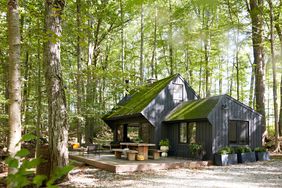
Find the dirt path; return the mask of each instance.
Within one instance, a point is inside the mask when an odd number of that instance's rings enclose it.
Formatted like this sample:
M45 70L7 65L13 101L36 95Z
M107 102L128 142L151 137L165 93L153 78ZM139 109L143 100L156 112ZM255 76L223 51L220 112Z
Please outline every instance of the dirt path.
M253 163L236 165L224 167L213 166L200 170L184 169L164 170L153 172L122 174L115 174L89 167L81 167L72 171L70 175L70 181L63 183L60 187L135 187L195 187L245 187L282 187L282 160L271 160L273 161L261 162L257 162Z

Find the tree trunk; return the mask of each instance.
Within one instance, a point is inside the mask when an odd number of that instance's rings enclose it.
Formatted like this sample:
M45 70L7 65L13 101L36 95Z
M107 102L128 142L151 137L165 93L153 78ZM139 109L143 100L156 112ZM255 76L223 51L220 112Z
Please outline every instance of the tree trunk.
M36 134L37 138L36 143L35 157L37 158L39 157L39 153L38 153L40 145L40 141L39 138L41 138L41 130L42 126L41 122L42 110L42 86L41 81L42 83L41 75L42 67L41 69L40 48L41 48L40 39L38 39L37 54L38 69L37 86L37 113L36 130ZM39 31L40 28L40 24L39 19L37 25Z
M20 64L20 31L19 22L18 1L16 0L8 0L8 31L9 53L9 107L8 111L9 115L9 139L8 150L10 157L14 157L17 152L21 149L21 145L18 144L21 138L21 87ZM15 168L9 168L9 174L13 174L17 171Z
M170 70L170 75L173 75L174 73L174 68L173 53L173 44L172 39L173 41L173 37L172 34L173 36L172 15L172 9L171 0L169 0L169 54Z
M121 69L124 74L125 68L125 49L124 34L124 19L123 4L122 0L119 0L120 5L120 9L121 25L122 23L121 28Z
M143 68L144 70L143 59L144 43L144 15L143 2L141 5L141 22L140 33L141 31L140 35L141 33L140 46L140 82L143 83L144 79L144 73Z
M81 129L82 125L81 118L81 103L82 99L81 84L81 47L80 45L81 41L80 37L81 29L81 0L76 0L77 16L77 31L78 29L77 42L76 50L77 56L77 140L80 145L81 143L82 136L81 133Z
M46 33L50 33L48 36L48 41L44 45L44 57L45 75L46 89L48 97L48 128L50 160L51 165L50 168L50 175L52 175L57 167L62 167L68 164L68 150L67 146L68 136L68 127L66 103L66 98L65 94L63 81L60 60L60 44L59 37L61 37L61 33L62 31L61 26L62 22L61 17L65 2L64 0L45 0L45 23Z
M250 86L249 101L249 106L253 108L254 108L254 101L253 103L254 99L254 95L253 97L254 91L254 74L255 68L252 62L251 61L250 57L248 56L249 61L251 68L251 77Z
M280 11L282 7L282 1L280 0L279 6L278 6L276 11L273 12L275 12L274 17L274 24L276 25L274 25L278 35L280 43L280 60L281 62L282 52L282 32L281 27L279 22L279 18L281 13L281 11ZM282 135L282 77L281 75L280 92L280 108L279 112L280 110L279 117L279 135Z
M278 113L277 93L277 89L276 70L276 66L274 50L274 32L273 19L274 21L273 7L272 0L268 0L269 7L270 25L270 34L271 52L272 71L273 75L273 96L274 110L274 114L275 132L275 143L276 147L275 152L279 152L281 151L280 147L279 134Z
M264 75L265 67L264 59L263 38L263 15L262 17L263 0L250 0L249 12L251 17L252 27L252 39L253 45L254 63L256 68L255 71L255 88L256 106L256 110L260 113L261 113L263 117L262 120L263 143L264 145L264 137L265 139L267 132L266 134L265 109L265 97L264 99L265 91Z
M86 110L87 114L85 120L86 118L85 127L85 143L88 144L92 144L93 142L93 130L92 117L88 114L90 114L91 106L94 104L91 104L95 102L93 100L94 96L93 93L95 88L92 87L93 83L93 77L91 73L93 71L87 71L87 77L86 100ZM88 37L88 58L87 69L90 70L92 69L93 60L94 44L91 34L93 33L89 32ZM93 21L90 17L90 19L88 22L89 28L93 29Z
M156 64L157 64L156 50L157 46L157 15L158 17L157 9L157 5L155 2L155 10L154 21L154 25L153 42L153 49L151 61L151 78L157 78ZM155 73L155 77L154 75Z

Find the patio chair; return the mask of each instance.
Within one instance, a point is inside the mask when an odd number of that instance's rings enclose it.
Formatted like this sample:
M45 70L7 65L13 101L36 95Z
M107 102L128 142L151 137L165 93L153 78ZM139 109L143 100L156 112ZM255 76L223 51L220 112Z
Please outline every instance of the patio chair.
M87 154L94 153L92 154L97 155L98 154L100 158L100 154L102 151L102 149L100 144L90 144L92 145L87 145L86 150Z

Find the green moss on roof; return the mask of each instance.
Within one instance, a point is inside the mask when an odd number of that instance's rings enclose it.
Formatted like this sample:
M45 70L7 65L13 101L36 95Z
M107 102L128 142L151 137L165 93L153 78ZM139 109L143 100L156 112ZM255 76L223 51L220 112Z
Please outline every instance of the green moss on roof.
M161 92L177 75L177 74L170 76L161 80L157 81L152 84L144 86L138 90L134 90L130 92L130 94L129 99L115 107L110 113L103 117L103 119L106 119L120 116L131 115L139 113L157 96L157 94Z
M171 121L190 120L203 119L207 118L209 114L218 102L220 98L220 96L215 96L217 97L204 98L204 99L189 101L185 103L184 103L178 107L170 114L168 116L166 119L166 121Z

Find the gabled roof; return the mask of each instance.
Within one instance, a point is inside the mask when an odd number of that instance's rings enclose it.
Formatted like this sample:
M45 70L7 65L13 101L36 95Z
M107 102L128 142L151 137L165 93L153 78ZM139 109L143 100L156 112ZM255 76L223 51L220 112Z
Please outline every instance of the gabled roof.
M176 77L180 74L176 74L155 82L149 85L144 86L137 90L131 91L129 96L128 96L121 101L112 111L103 117L104 120L109 119L115 118L123 116L128 116L141 113L143 109L148 106L151 101Z
M167 116L165 121L175 121L192 120L203 119L207 119L209 114L214 108L217 104L221 98L223 96L213 96L215 97L203 98L205 99L194 100L182 103L182 104L177 107Z

